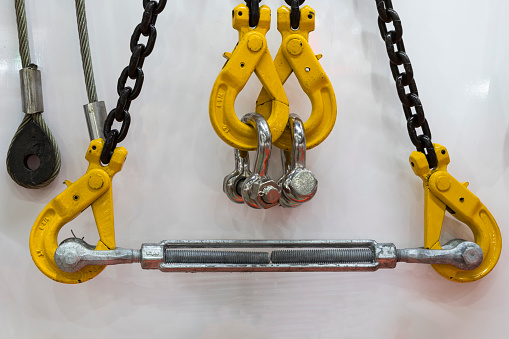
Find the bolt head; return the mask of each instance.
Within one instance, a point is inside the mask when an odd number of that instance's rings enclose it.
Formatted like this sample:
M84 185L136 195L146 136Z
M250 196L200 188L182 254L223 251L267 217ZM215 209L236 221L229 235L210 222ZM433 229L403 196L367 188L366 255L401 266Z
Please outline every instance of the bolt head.
M292 55L296 56L302 53L303 49L303 44L301 40L297 38L295 38L288 41L287 46L287 51Z
M247 204L251 207L256 208L267 209L276 206L278 203L280 194L276 183L271 179L267 177L261 177L258 175L254 175L245 181L242 190L242 196Z
M104 181L102 177L99 174L95 173L89 177L88 183L91 188L96 190L102 187L104 183Z
M263 190L259 192L263 201L268 204L273 204L278 202L280 194L277 188L272 186L266 186Z
M313 196L316 191L318 182L314 175L311 171L307 170L303 170L298 172L292 177L290 182L290 186L294 195L299 196L306 197Z
M436 184L436 188L440 191L443 192L447 191L451 187L451 183L449 178L445 176L439 176L441 177L437 178Z
M474 248L470 248L463 253L462 256L464 260L467 265L471 265L476 263L482 261L482 254Z
M64 257L64 261L67 265L71 266L75 266L78 263L79 259L78 255L75 253L66 253Z
M263 46L263 40L260 36L254 35L250 37L247 43L249 50L256 52L260 51Z
M312 172L305 168L297 168L290 172L282 186L282 195L284 195L285 199L301 203L305 202L313 198L316 193L317 189L318 182L316 178Z

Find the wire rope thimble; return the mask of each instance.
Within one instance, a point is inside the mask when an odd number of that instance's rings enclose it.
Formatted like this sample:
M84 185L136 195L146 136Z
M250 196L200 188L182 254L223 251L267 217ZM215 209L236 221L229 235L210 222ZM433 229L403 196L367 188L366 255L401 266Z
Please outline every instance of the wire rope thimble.
M274 101L265 116L272 135L272 141L277 140L285 129L289 115L289 103L268 48L265 36L270 27L270 10L266 5L259 7L259 19L256 27L250 27L249 20L249 8L243 4L239 4L233 11L233 26L239 33L239 41L232 53L224 53L227 61L220 72L214 84L209 101L209 115L212 126L219 137L229 145L240 150L248 151L256 149L258 137L255 130L240 121L235 113L234 104L237 96L244 87L252 74L254 72L266 90L268 97Z
M278 187L276 182L267 176L272 145L271 140L271 133L268 124L262 116L256 113L248 113L242 119L242 121L252 126L258 135L258 143L255 163L253 173L250 177L246 178L243 184L241 193L244 201L251 207L258 209L267 209L276 206L278 203L280 195Z
M309 119L303 124L306 135L307 149L311 149L324 141L331 132L335 124L337 113L336 97L331 83L319 62L321 55L315 55L308 42L309 33L315 29L315 12L310 6L304 6L300 11L300 21L298 29L292 29L291 9L283 5L277 12L277 20L278 30L282 36L282 43L274 60L279 78L284 85L293 71L301 87L310 100L312 109ZM266 88L262 88L257 100L256 112L268 118L276 102L267 92ZM279 149L290 150L292 145L290 130L287 128L282 135L273 142Z
M437 166L430 170L426 154L414 150L410 157L410 163L415 174L423 180L425 202L424 221L424 245L426 249L438 250L442 249L440 238L446 209L453 217L467 225L474 234L474 242L482 248L483 260L479 266L471 270L463 270L451 265L437 264L432 265L435 270L446 279L461 283L474 281L482 278L492 271L499 259L502 247L502 240L499 228L493 216L483 203L467 187L469 183L461 183L446 171L450 160L447 148L438 144L433 144L437 157ZM465 261L474 260L477 253L467 251L464 255Z

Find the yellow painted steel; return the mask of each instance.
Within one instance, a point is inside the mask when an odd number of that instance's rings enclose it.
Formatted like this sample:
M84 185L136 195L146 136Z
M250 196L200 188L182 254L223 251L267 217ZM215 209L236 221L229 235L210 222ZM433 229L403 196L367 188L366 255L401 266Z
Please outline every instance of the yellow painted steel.
M66 181L68 187L45 207L34 223L30 236L29 245L32 259L41 272L50 278L58 282L71 284L83 282L96 277L106 266L88 266L75 273L62 272L57 266L54 259L54 255L58 246L57 239L59 231L64 225L72 220L91 205L100 238L95 250L106 250L115 248L115 242L112 189L111 185L113 176L122 169L127 153L124 147L116 148L110 162L107 166L102 166L100 162L100 156L104 143L102 139L96 139L91 142L85 157L90 163L86 173L74 183Z
M271 109L265 116L271 131L273 142L279 138L285 129L289 118L289 104L268 49L265 35L270 27L270 9L265 5L260 8L260 18L257 28L249 28L249 8L241 3L233 11L233 27L239 31L239 41L232 53L224 53L228 60L219 74L213 86L209 104L209 114L211 123L218 136L229 145L241 150L256 150L258 141L256 130L240 121L235 112L234 105L236 97L244 87L253 71L266 89L273 103Z
M425 154L415 151L410 155L410 163L415 174L422 179L425 193L424 247L428 249L441 249L440 236L446 209L453 214L455 218L464 223L472 230L476 244L480 246L483 252L483 260L480 266L473 270L462 270L450 265L432 265L437 272L447 279L457 282L472 282L485 276L493 269L499 258L502 247L501 233L495 220L489 211L479 198L467 189L468 183L461 183L446 171L450 161L449 154L444 146L434 144L438 160L438 167L430 171Z
M301 10L301 17L299 29L294 31L291 27L290 8L283 6L277 10L277 27L282 36L282 43L274 61L281 82L285 83L293 71L294 72L303 90L311 101L312 109L309 119L304 124L306 139L306 148L310 149L318 145L325 140L332 130L336 121L337 107L335 94L331 83L319 62L321 55L316 56L308 43L309 33L315 29L315 12L310 6L304 6ZM274 101L264 87L258 96L256 111L266 118L270 116ZM286 150L291 150L291 138L290 131L288 127L280 138L273 142L276 147Z

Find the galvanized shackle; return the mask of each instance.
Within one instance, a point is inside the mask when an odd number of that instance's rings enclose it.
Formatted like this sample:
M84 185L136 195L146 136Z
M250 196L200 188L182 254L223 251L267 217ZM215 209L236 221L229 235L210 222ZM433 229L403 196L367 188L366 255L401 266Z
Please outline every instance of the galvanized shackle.
M280 195L276 182L267 176L272 145L270 128L264 117L256 113L249 113L242 118L242 122L246 123L254 127L258 135L258 142L257 151L253 174L247 178L242 186L242 199L251 207L259 209L267 209L276 206L278 203Z
M284 207L296 207L305 202L310 200L315 194L317 190L318 181L312 172L306 168L306 142L303 124L298 115L294 114L290 114L289 123L291 134L291 139L292 145L291 152L287 151L281 150L281 155L285 173L278 183L280 188L280 204Z
M235 169L223 179L223 192L227 195L229 199L236 203L244 203L242 196L241 190L246 178L250 177L252 173L249 168L249 155L248 151L242 151L234 148L235 165Z

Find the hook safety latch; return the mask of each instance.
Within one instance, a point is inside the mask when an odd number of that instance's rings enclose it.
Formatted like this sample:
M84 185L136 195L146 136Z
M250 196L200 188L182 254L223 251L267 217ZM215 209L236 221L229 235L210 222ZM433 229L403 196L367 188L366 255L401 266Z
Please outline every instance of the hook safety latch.
M323 142L331 132L335 124L337 113L336 97L331 83L319 61L322 55L315 55L308 42L309 33L315 29L315 12L310 6L304 6L301 10L299 28L295 30L291 28L291 11L287 6L281 6L277 12L277 27L282 36L282 42L274 61L278 75L283 85L293 72L298 80L301 87L310 100L312 109L309 119L303 124L306 136L306 148L309 150ZM256 112L268 119L275 103L265 88L262 88L257 100ZM287 128L281 136L273 144L279 148L285 150L292 150L291 130Z
M289 115L289 103L278 75L268 48L265 36L270 27L270 9L265 5L260 7L260 19L256 28L250 28L249 23L249 8L241 3L233 11L233 27L239 31L239 41L232 53L223 54L228 60L219 74L213 86L209 104L209 114L211 123L218 136L229 145L240 150L250 151L256 149L258 137L255 129L241 122L235 112L234 105L236 97L246 84L253 72L255 73L273 101L270 111L265 117L272 133L272 141L277 140L285 130Z
M127 153L124 147L116 147L110 162L106 167L101 165L100 156L105 142L101 139L91 141L85 157L90 163L86 173L74 183L66 181L68 187L48 204L39 215L34 224L30 236L29 245L32 258L37 267L48 277L58 282L73 284L86 281L96 276L103 270L105 266L88 266L74 273L68 273L59 269L55 262L54 256L58 245L57 240L58 234L61 228L76 217L90 205L92 208L100 239L95 250L109 250L115 248L115 238L113 213L112 180L113 176L122 169Z
M472 270L462 270L451 265L436 264L432 266L438 273L447 279L457 282L472 282L485 276L493 269L499 258L502 247L501 233L497 224L490 212L477 196L467 189L468 183L461 183L446 171L450 160L449 155L445 147L438 144L433 144L438 158L438 166L430 171L426 157L423 153L415 151L410 155L410 163L415 174L422 179L425 193L424 248L429 249L441 249L440 236L446 209L457 219L467 225L473 233L475 243L479 245L483 252L483 261L478 267Z

